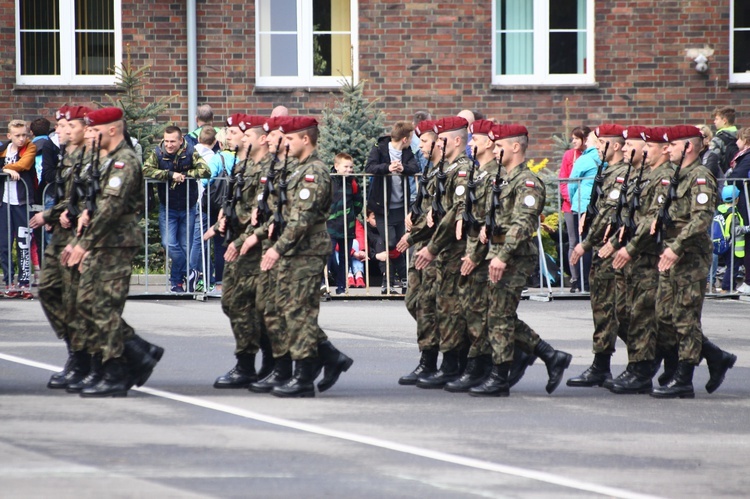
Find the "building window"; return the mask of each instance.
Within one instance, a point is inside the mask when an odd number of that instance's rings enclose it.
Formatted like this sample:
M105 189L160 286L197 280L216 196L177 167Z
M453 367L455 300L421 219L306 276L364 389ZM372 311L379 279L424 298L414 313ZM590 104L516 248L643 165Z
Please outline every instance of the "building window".
M293 87L338 86L343 77L351 78L357 72L357 0L256 0L256 85L262 87Z
M16 0L16 61L17 84L22 85L111 85L115 83L115 68L121 61L121 0Z
M745 0L732 0L730 17L732 29L730 35L730 60L732 60L730 74L730 82L735 83L750 83L750 53L747 49L750 44L750 4Z
M594 0L494 0L493 13L493 85L573 85L594 83Z

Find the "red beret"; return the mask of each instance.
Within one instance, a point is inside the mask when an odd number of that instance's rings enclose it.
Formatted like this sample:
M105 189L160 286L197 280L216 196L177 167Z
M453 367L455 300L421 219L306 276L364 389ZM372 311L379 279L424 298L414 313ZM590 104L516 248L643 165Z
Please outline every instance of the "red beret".
M623 137L626 139L631 139L644 140L641 135L647 128L647 127L635 125L628 126L623 132Z
M666 143L667 141L666 136L668 127L654 127L650 128L646 128L641 134L642 139L647 142L656 143Z
M625 129L623 126L614 124L603 124L595 129L595 133L597 137L622 137Z
M295 116L289 118L279 126L279 130L286 134L291 133L300 132L310 128L313 128L318 126L317 120L311 117L299 116Z
M445 118L435 121L435 125L438 131L438 134L451 131L463 129L468 127L468 122L466 119L459 117L451 117Z
M56 120L67 119L66 114L70 106L64 105L58 110L57 110L55 114L55 118Z
M668 142L671 142L683 139L696 138L702 138L701 130L692 125L679 125L667 128L664 136Z
M436 121L432 120L424 120L419 123L415 128L415 133L418 138L424 133L428 132L432 132L437 134L437 130L435 125Z
M226 123L226 127L239 127L241 128L240 124L244 122L245 118L249 115L242 113L234 113L227 118Z
M267 121L267 117L256 115L244 115L240 123L240 129L244 131L251 128L263 127Z
M528 132L526 126L515 124L506 125L502 124L493 127L489 134L489 138L494 141L509 138L521 136L528 136Z
M279 117L275 117L267 118L265 123L264 123L263 127L266 132L269 132L280 129L280 128L290 117L281 116Z
M91 113L92 111L91 109L85 106L75 106L73 107L68 107L66 111L64 116L66 120L73 120L77 119L84 120L87 114Z
M92 111L86 114L85 119L86 124L90 126L95 126L107 124L123 119L123 110L118 107L107 107Z
M493 129L494 123L488 120L477 120L469 125L469 131L473 134L485 135L489 135L490 131Z

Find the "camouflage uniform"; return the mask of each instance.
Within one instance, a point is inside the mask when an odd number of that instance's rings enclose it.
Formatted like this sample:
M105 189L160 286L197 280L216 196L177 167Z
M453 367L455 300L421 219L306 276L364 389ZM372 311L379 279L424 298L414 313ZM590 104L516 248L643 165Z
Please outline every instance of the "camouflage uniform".
M703 338L701 326L701 315L712 251L712 244L708 230L712 222L717 193L716 181L708 170L697 161L681 170L676 191L677 199L673 200L669 210L674 226L666 229L664 244L678 255L679 259L668 271L660 273L656 301L656 310L659 324L671 323L677 336L680 362L697 365L700 359ZM655 201L660 208L667 195L659 195Z
M143 208L143 174L140 160L134 151L123 141L100 162L102 171L101 182L102 190L97 199L96 211L85 233L76 243L89 252L83 263L77 299L78 310L87 327L95 331L99 336L103 362L123 356L124 342L133 337L134 332L121 318L128 292L132 270L132 260L142 243L142 234L138 226L137 215Z
M465 255L466 240L457 241L455 237L456 221L463 217L465 193L471 161L463 151L445 170L447 177L445 185L445 195L441 198L446 214L439 222L427 247L432 254L437 256L435 264L437 268L436 277L436 320L440 337L440 351L444 353L449 351L460 350L466 347L466 320L464 315L456 312L460 304L458 300L461 259Z
M487 327L489 341L492 348L493 363L497 365L511 362L513 358L514 340L532 352L540 342L539 336L517 317L517 309L523 289L529 276L535 268L538 260L538 249L533 236L538 227L538 219L544 206L546 195L546 187L530 170L525 162L513 168L504 181L499 196L500 206L496 210L492 205L492 196L488 196L486 203L487 212L494 211L495 221L499 231L490 236L491 245L485 260L491 260L496 257L508 265L501 278L496 284L489 283Z
M612 266L613 256L603 259L597 255L599 250L603 245L606 232L616 208L622 186L628 167L624 162L608 166L603 172L602 195L598 198L597 207L599 213L591 223L587 237L581 243L584 250L593 252L589 281L591 294L591 305L595 329L593 336L593 353L613 354L617 335L626 342L629 314L624 296L627 284L623 270L615 271Z
M236 343L235 354L249 353L254 354L258 353L261 332L260 319L256 305L257 292L259 284L262 249L260 245L256 245L243 255L239 255L235 261L226 263L221 302L223 311L230 320ZM270 164L272 156L268 153L260 162L249 164L244 173L244 182L241 199L236 200L235 209L239 225L237 229L239 235L232 243L238 252L247 238L254 230L251 223L252 213L258 206L258 197L263 187L260 180L263 170Z

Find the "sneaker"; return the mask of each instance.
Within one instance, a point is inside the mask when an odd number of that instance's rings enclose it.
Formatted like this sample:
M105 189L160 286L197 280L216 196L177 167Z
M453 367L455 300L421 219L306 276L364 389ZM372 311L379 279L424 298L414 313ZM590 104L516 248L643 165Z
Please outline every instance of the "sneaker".
M204 290L205 284L203 280L204 279L199 279L196 284L195 289L195 291L199 292L203 292Z
M750 294L750 285L747 285L749 284L743 282L736 290L738 293L745 294Z
M347 283L348 287L354 287L356 286L354 277L350 274L347 279Z
M342 287L337 287L335 293L338 295L346 293L346 289Z
M184 293L185 291L182 285L181 284L177 284L177 285L172 286L171 291L173 293Z
M571 287L570 290L571 293L576 293L580 292L580 288L577 279L572 279L570 282Z
M186 281L187 292L192 292L196 291L196 287L199 277L199 273L195 270L191 270L188 277Z
M365 288L366 286L364 279L363 280L362 276L357 276L355 279L355 287L360 288Z

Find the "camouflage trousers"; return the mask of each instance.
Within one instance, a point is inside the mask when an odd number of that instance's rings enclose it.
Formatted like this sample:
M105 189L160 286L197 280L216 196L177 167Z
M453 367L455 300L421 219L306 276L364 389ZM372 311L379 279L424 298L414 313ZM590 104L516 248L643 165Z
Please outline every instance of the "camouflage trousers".
M672 334L671 338L664 339L666 344L678 344L679 361L696 365L699 363L703 337L701 322L702 308L706 291L707 278L711 261L711 254L684 253L669 271L659 273L659 277L656 302L656 310L658 325L660 329L664 328L665 334Z
M62 266L59 259L62 247L48 245L45 250L44 264L41 272L39 290L39 297L41 305L56 336L70 344L74 331L74 324L75 310L71 311L66 305L64 298L67 285L65 276L66 268ZM71 350L76 351L71 345Z
M414 259L411 259L408 274L408 284L405 299L406 308L417 323L417 338L420 351L439 348L440 338L436 323L436 295L437 289L436 284L437 266L433 264L422 270L414 269ZM421 244L414 248L415 252L425 245Z
M629 362L649 361L654 359L657 340L656 313L656 297L659 278L659 274L657 266L659 257L655 255L643 253L635 258L624 268L629 269L630 277L630 286L628 290L629 300L631 304L629 330L627 336Z
M282 357L289 352L289 343L282 315L276 308L275 295L278 269L276 265L270 271L261 271L258 277L257 286L255 307L257 311L261 333L268 335L271 345L274 358ZM270 241L265 241L263 247L263 253L272 245Z
M460 313L464 313L467 329L468 339L470 343L468 357L471 358L492 353L488 338L487 332L489 283L489 260L481 262L468 276L461 276L459 280L459 293Z
M613 257L602 259L597 254L599 248L594 248L589 278L590 288L590 299L594 324L593 345L593 353L603 353L610 354L614 352L616 340L619 335L625 342L627 337L627 327L626 322L630 317L625 311L628 306L623 298L618 303L618 293L622 294L627 285L622 272L616 273L612 266ZM618 304L621 309L624 324L621 328L618 321ZM618 284L617 273L620 277Z
M96 349L102 353L102 363L122 356L125 342L134 335L133 329L122 320L122 314L129 290L133 258L138 250L137 246L125 248L93 248L83 262L80 278L76 306L83 325L96 339ZM89 353L95 353L89 346Z
M237 260L225 264L221 302L223 312L229 318L236 345L235 354L246 353L256 354L259 350L261 330L259 315L256 308L256 298L261 272L258 252L252 251L248 254L239 256Z
M464 314L460 312L460 295L459 286L461 261L460 256L456 257L456 251L444 250L431 265L437 265L436 278L436 322L440 337L440 351L443 353L467 347L466 320Z
M317 344L328 339L318 324L320 301L319 291L327 256L315 255L313 256L299 256L281 257L275 265L278 269L275 282L270 282L275 288L274 297L275 309L282 319L286 329L276 341L285 342L293 360L319 356ZM274 357L276 352L274 347Z
M515 345L528 353L532 352L541 339L527 324L518 318L517 310L523 289L529 276L535 267L537 260L537 256L524 256L516 258L512 258L507 262L507 267L501 279L495 284L489 283L487 325L487 337L491 347L493 364L499 364L512 361Z

